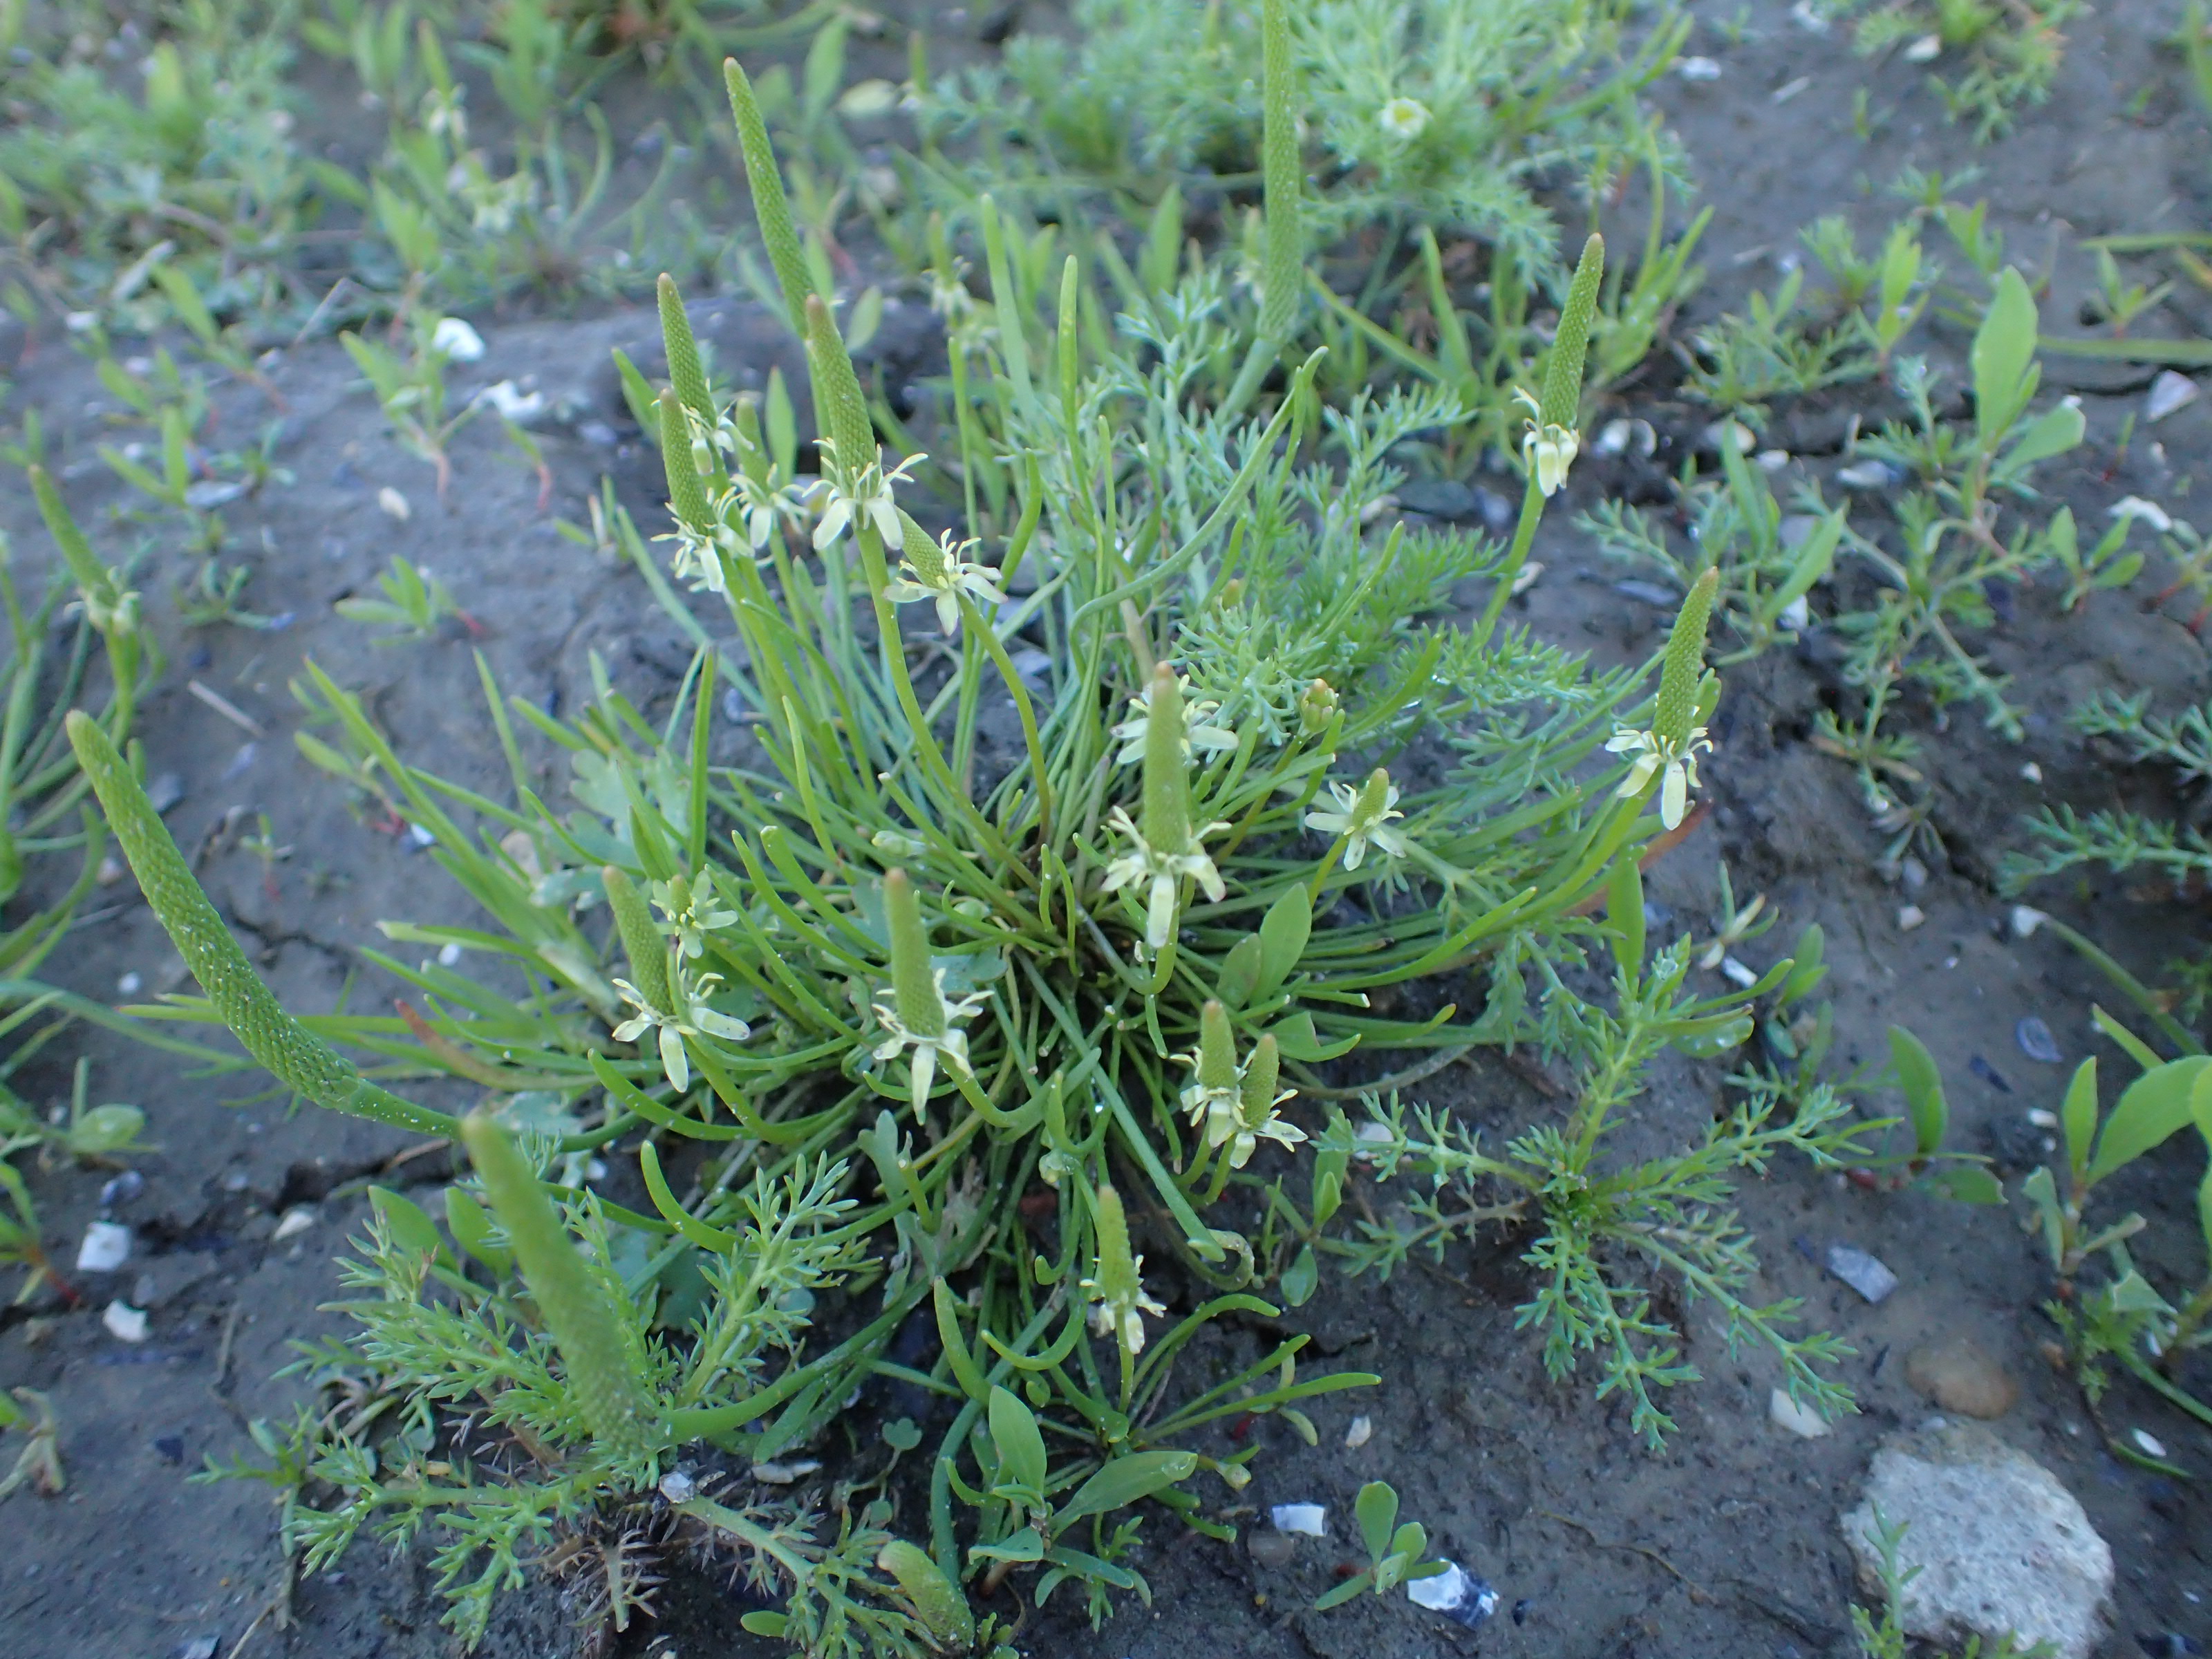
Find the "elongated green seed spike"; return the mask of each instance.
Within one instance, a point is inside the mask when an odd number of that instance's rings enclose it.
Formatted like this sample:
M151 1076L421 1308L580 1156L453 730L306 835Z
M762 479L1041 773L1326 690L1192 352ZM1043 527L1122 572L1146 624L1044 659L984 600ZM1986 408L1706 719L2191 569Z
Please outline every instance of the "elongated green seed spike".
M714 413L704 368L680 294L672 277L664 272L659 278L657 287L659 311L672 385L680 401L711 426Z
M683 405L673 388L662 392L659 403L661 446L672 513L685 528L702 536L710 529L711 511L700 476L692 457L690 429Z
M1097 1270L1094 1280L1103 1301L1132 1304L1142 1293L1139 1273L1131 1249L1124 1206L1115 1188L1103 1182L1097 1190L1093 1217L1097 1243Z
M663 1012L674 1012L667 970L667 943L653 922L649 904L624 872L610 865L602 869L602 880L629 963L630 982L653 1008Z
M754 89L741 66L732 58L725 59L725 80L738 135L756 217L795 332L806 337L805 302L813 288L769 138Z
M355 1066L289 1015L247 961L197 880L137 780L99 724L80 710L67 716L68 736L147 900L220 1017L251 1056L287 1087L327 1109L380 1121L417 1133L451 1136L459 1127L454 1118L403 1099L362 1079Z
M1238 1071L1234 1035L1225 1008L1218 1000L1210 1000L1202 1007L1196 1080L1206 1087L1234 1090L1238 1086Z
M828 306L817 295L809 295L805 301L805 343L818 429L835 444L836 465L852 478L878 459L873 428L858 378Z
M1674 624L1663 657L1660 685L1656 702L1653 732L1662 740L1678 744L1686 741L1695 720L1698 688L1704 667L1704 652L1707 627L1718 578L1717 568L1708 568L1692 587Z
M1588 238L1571 283L1548 362L1541 394L1541 421L1572 432L1577 427L1587 346L1603 274L1604 246L1601 235L1594 234Z
M642 1347L623 1321L605 1286L592 1276L534 1171L499 1121L479 1109L462 1120L459 1129L495 1212L508 1236L518 1266L560 1352L574 1398L598 1443L619 1457L644 1458L666 1442L667 1429L644 1383Z
M1143 757L1143 835L1147 843L1157 851L1170 854L1182 854L1189 841L1188 782L1184 756L1185 715L1179 683L1173 670L1163 663L1155 671L1147 701L1146 745Z
M884 1544L878 1557L877 1566L894 1577L940 1650L954 1656L970 1653L976 1639L973 1615L962 1592L924 1550L904 1540L892 1539Z
M63 501L50 475L42 465L33 465L27 469L38 507L75 581L96 614L111 612L118 596L112 575L100 562Z
M1241 1103L1243 1115L1248 1124L1263 1123L1273 1107L1279 1091L1279 1046L1273 1032L1261 1034L1245 1066L1242 1083Z
M1263 68L1263 162L1266 246L1261 331L1271 343L1288 341L1303 295L1302 169L1296 110L1296 76L1286 0L1265 0L1262 15Z
M894 1006L902 1024L917 1037L941 1038L946 1032L945 1012L930 961L927 931L921 915L917 890L903 870L893 869L884 878L883 892L890 940Z

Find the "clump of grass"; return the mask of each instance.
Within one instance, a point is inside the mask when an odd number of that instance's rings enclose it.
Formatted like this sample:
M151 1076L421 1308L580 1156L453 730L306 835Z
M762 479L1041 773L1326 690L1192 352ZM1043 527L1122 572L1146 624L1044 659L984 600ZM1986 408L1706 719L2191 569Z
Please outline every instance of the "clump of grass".
M1832 1157L1837 1137L1803 1111L1620 1183L1594 1180L1607 1137L1661 1047L1717 1055L1742 1042L1786 963L1746 994L1686 995L1686 941L1646 966L1637 862L1686 822L1718 683L1703 666L1716 574L1692 585L1660 669L1600 675L1507 623L1504 609L1545 509L1579 453L1578 407L1603 279L1602 244L1584 246L1522 424L1523 510L1510 544L1366 523L1395 444L1469 413L1435 389L1321 408L1311 356L1273 374L1296 337L1307 204L1294 166L1270 165L1261 246L1267 303L1231 325L1218 264L1155 291L1113 331L1089 325L1075 260L1048 276L1042 240L1018 251L990 203L980 209L994 331L957 339L949 455L973 535L924 529L915 455L890 461L785 194L752 83L732 62L727 83L778 299L805 340L820 473L800 476L790 411L714 385L672 281L659 290L670 384L625 378L662 440L670 574L721 610L712 629L670 597L700 649L672 708L653 720L607 685L568 721L489 692L486 721L514 766L513 802L458 789L396 754L357 700L316 669L300 690L332 729L302 749L418 823L487 925L386 923L388 936L496 960L523 991L376 957L430 1000L429 1015L294 1020L252 975L113 750L83 720L70 729L147 894L207 994L182 1012L229 1024L254 1058L319 1104L465 1140L481 1182L450 1200L444 1229L386 1194L366 1240L352 1362L405 1401L398 1428L265 1430L290 1534L325 1563L361 1528L433 1536L455 1628L472 1637L532 1542L558 1533L640 1583L641 1551L719 1550L784 1605L747 1626L823 1655L991 1642L959 1588L1083 1595L1094 1621L1147 1588L1139 1561L1146 1504L1224 1539L1257 1447L1224 1420L1273 1413L1311 1437L1302 1401L1374 1378L1301 1369L1304 1336L1231 1364L1208 1326L1310 1297L1356 1147L1309 1106L1345 1055L1540 1039L1584 1062L1583 1106L1477 1174L1519 1182L1555 1288L1526 1312L1558 1357L1610 1345L1607 1389L1682 1381L1641 1290L1620 1281L1611 1252L1628 1242L1787 1357L1798 1387L1840 1404L1815 1367L1836 1351L1744 1302L1749 1244L1717 1208L1726 1170L1785 1145ZM851 1417L854 1387L884 1371L943 1396L951 1414L899 1541L900 1490L844 1505L834 1540L782 1499L711 1495L710 1477L772 1470ZM459 1123L366 1078L326 1038L487 1087L506 1103ZM1293 156L1286 12L1270 0L1261 152ZM575 810L556 813L524 762L517 719L568 755ZM1561 969L1601 937L1615 952L1614 1013L1571 991ZM586 1179L588 1153L635 1160L651 1210L614 1206ZM936 1332L934 1359L895 1363L886 1345L917 1316ZM468 1401L515 1441L487 1455L454 1419ZM1370 1572L1401 1579L1421 1546L1396 1528ZM1430 988L1447 974L1484 986L1471 1017ZM1472 623L1451 614L1453 586L1472 578L1490 595ZM1311 1213L1288 1194L1311 1161Z

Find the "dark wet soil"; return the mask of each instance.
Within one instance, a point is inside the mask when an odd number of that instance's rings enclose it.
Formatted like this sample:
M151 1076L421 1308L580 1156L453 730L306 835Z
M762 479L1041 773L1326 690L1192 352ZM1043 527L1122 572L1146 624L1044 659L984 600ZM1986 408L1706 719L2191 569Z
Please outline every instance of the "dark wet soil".
M1878 1439L1931 1409L1905 1382L1904 1355L1934 1336L1971 1335L2021 1387L1997 1431L2056 1471L2112 1546L2120 1571L2112 1656L2160 1632L2212 1648L2212 1502L2112 1456L2073 1382L2046 1360L2045 1278L2022 1214L1856 1187L1786 1163L1743 1191L1769 1296L1792 1296L1856 1350L1841 1370L1862 1413L1809 1441L1769 1421L1770 1364L1728 1352L1705 1305L1680 1310L1686 1354L1706 1379L1672 1395L1679 1428L1663 1455L1648 1454L1589 1379L1555 1383L1512 1314L1528 1290L1510 1233L1358 1285L1328 1277L1304 1314L1318 1365L1379 1371L1381 1388L1319 1401L1313 1449L1270 1419L1248 1502L1327 1504L1333 1533L1274 1561L1149 1520L1138 1561L1153 1593L1097 1632L1057 1605L1025 1627L1024 1650L1094 1659L1449 1654L1786 1659L1850 1651L1850 1565L1838 1529ZM97 381L58 331L34 333L15 368L5 422L40 410L68 498L112 556L137 544L168 665L139 722L154 769L183 780L172 828L290 1006L383 1011L393 984L361 958L383 920L449 915L454 891L428 855L294 749L304 711L287 689L309 659L362 696L401 750L468 786L504 781L471 652L507 690L559 709L590 696L592 657L641 708L665 707L690 653L637 575L559 535L606 475L647 526L657 462L638 447L607 364L611 345L650 355L650 311L613 309L584 321L482 319L489 353L456 386L535 375L550 494L487 420L459 438L450 493L392 440L334 343L290 350L273 373L282 415L247 387L218 395L221 428L241 435L276 419L284 482L230 509L234 546L256 549L246 602L283 629L181 628L165 597L191 568L162 526L117 521ZM289 1583L266 1488L187 1481L204 1460L253 1455L246 1425L294 1411L291 1344L337 1330L332 1260L362 1218L366 1181L434 1187L450 1166L390 1130L324 1115L289 1116L252 1073L204 1076L170 1056L88 1032L96 1098L139 1102L150 1117L144 1192L118 1209L140 1245L119 1273L82 1278L81 1306L40 1300L0 1324L0 1384L44 1389L60 1412L68 1493L0 1503L0 1650L19 1659L160 1659L173 1653L395 1659L449 1650L422 1565L364 1540L333 1573ZM1926 1041L1948 1082L1959 1145L1995 1157L2011 1186L2044 1149L2027 1113L2055 1105L2064 1072L2022 1053L2015 1023L2039 1015L2069 1060L2099 1050L2088 1010L2111 991L2049 933L2014 938L1992 871L2039 803L2157 801L2158 782L2082 745L2063 715L2092 690L2150 690L2168 708L2206 695L2205 649L2176 617L2144 609L2158 564L2136 587L2061 614L2054 592L2030 590L1986 642L2029 712L2027 740L2008 744L1966 714L1921 726L1945 851L1911 892L1876 868L1882 845L1849 770L1808 743L1817 714L1842 697L1819 641L1732 672L1717 724L1708 817L1649 880L1678 926L1709 927L1723 860L1741 893L1766 892L1783 923L1741 954L1762 967L1808 922L1826 928L1842 1062L1880 1063L1893 1020ZM2014 258L2051 278L2045 326L2064 333L2094 278L2082 237L2205 224L2212 143L2167 36L2179 9L2124 3L2077 19L2057 93L2002 143L1978 150L1901 59L1870 65L1767 1L1705 13L1691 49L1719 63L1720 78L1656 89L1716 218L1701 252L1711 276L1676 334L1774 282L1807 222L1841 212L1874 244L1903 205L1886 188L1905 167L1980 175L1953 195L1986 198ZM2082 394L2091 438L2045 480L2086 525L2130 493L2185 514L2212 433L2212 398L2122 441L2149 372L2051 357L2045 386ZM1350 1555L1352 1494L1380 1477L1504 1605L1478 1635L1399 1601L1308 1612ZM1541 635L1612 661L1651 650L1667 617L1611 586L1620 573L1555 509L1525 616ZM125 881L96 896L46 976L104 1000L185 988L183 965ZM434 641L379 647L331 611L398 553L439 574L471 620ZM2179 1140L2113 1194L2151 1218L2138 1257L2161 1284L2195 1282L2197 1149ZM2106 884L2037 895L2145 973L2185 946L2202 921ZM1563 1109L1520 1068L1491 1057L1439 1073L1425 1095L1497 1133ZM714 1656L757 1651L718 1586L687 1579L626 1650ZM1722 1105L1722 1068L1681 1065L1639 1106L1632 1137L1651 1152L1689 1142ZM572 1611L542 1585L509 1596L484 1653L504 1659L576 1651ZM111 1170L55 1168L34 1175L46 1240L67 1264ZM2212 1470L2212 1434L2139 1390L2121 1387L2104 1402L2109 1426L2151 1431L2182 1464ZM726 300L703 325L744 376L763 376L780 338L746 301ZM1711 413L1668 398L1658 373L1616 411L1651 421L1674 468ZM928 372L920 292L903 294L878 346L888 386ZM1816 1265L1840 1241L1876 1254L1902 1283L1873 1307ZM0 525L33 560L46 544L26 489L0 477ZM1777 410L1778 433L1841 431L1850 392ZM1638 483L1628 463L1585 460L1572 486L1577 505ZM2183 292L2139 332L2203 333L2212 304ZM151 1310L149 1340L119 1344L98 1316L118 1295ZM1832 476L1838 440L1799 435L1790 480ZM66 1097L66 1070L46 1066L19 1079L40 1107ZM1939 321L1926 349L1956 374L1965 337ZM285 856L270 864L240 842L264 812ZM250 732L187 690L194 681L230 702ZM1870 95L1871 136L1855 131L1853 94Z

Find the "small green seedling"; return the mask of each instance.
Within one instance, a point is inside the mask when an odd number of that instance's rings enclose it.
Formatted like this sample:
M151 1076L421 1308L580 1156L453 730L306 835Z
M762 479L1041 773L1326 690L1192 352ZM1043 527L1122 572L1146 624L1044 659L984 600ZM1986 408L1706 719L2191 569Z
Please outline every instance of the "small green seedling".
M66 1480L58 1452L58 1421L47 1395L27 1388L18 1388L10 1394L0 1394L0 1434L15 1430L25 1441L9 1474L0 1478L0 1501L27 1482L43 1496L58 1496L66 1488Z
M1959 1201L1983 1205L2002 1205L2003 1190L1981 1156L1946 1150L1950 1112L1939 1068L1932 1054L1917 1036L1904 1026L1892 1025L1888 1031L1892 1069L1905 1100L1913 1145L1910 1153L1871 1158L1854 1164L1852 1168L1893 1189L1910 1186Z
M2139 1212L2093 1228L2087 1217L2092 1198L2102 1183L2194 1126L2212 1153L2212 1060L2200 1054L2165 1063L2100 1008L2094 1012L2098 1025L2145 1069L2100 1116L2096 1059L2084 1060L2069 1082L2060 1111L2063 1159L2058 1176L2049 1167L2037 1169L2022 1185L2039 1221L2057 1292L2050 1310L2067 1334L2078 1370L2093 1399L2104 1389L2102 1363L2108 1356L2173 1403L2212 1425L2212 1406L2180 1389L2173 1376L2184 1355L2212 1345L2212 1170L2200 1182L2197 1205L2207 1266L2203 1283L2174 1302L2156 1290L2133 1261L2126 1243L2148 1224ZM2084 1284L2085 1271L2102 1256L2101 1283ZM2118 1453L2142 1461L2131 1447L2109 1436Z
M1365 1483L1355 1500L1354 1515L1370 1560L1368 1567L1322 1595L1315 1603L1316 1610L1334 1607L1365 1593L1385 1596L1402 1583L1436 1576L1448 1571L1447 1562L1423 1559L1428 1547L1425 1527L1416 1522L1397 1523L1400 1499L1394 1488L1384 1481Z
M1853 1632L1863 1659L1906 1659L1914 1651L1931 1651L1910 1642L1905 1623L1906 1587L1924 1570L1920 1564L1905 1565L1901 1548L1909 1528L1906 1522L1889 1523L1876 1507L1873 1511L1873 1530L1865 1535L1878 1556L1876 1571L1881 1591L1881 1612L1879 1619L1855 1603L1851 1609ZM1980 1636L1972 1636L1956 1659L2054 1659L2057 1649L2046 1641L2022 1649L2009 1632L1985 1649Z
M459 607L441 580L404 557L393 557L388 568L377 580L383 599L351 597L337 601L335 610L352 621L386 627L397 630L374 637L373 644L392 645L434 637L444 620L461 616Z

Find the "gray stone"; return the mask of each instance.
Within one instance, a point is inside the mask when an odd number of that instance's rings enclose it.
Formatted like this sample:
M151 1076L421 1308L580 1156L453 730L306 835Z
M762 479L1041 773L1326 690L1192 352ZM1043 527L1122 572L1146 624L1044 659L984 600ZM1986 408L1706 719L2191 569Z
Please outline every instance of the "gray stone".
M2114 1572L2112 1552L2071 1494L2043 1466L1978 1425L1936 1420L1917 1432L1892 1438L1874 1458L1860 1504L1841 1520L1867 1590L1880 1590L1880 1556L1873 1540L1877 1510L1886 1524L1907 1528L1899 1548L1900 1566L1918 1569L1902 1592L1904 1628L1916 1638L1956 1644L1975 1635L1990 1644L2011 1632L2022 1646L2048 1640L2061 1659L2087 1659L2102 1634Z
M1450 521L1470 521L1481 516L1481 503L1476 489L1462 483L1442 479L1414 479L1401 484L1395 492L1405 510Z

